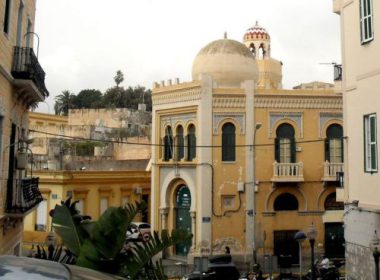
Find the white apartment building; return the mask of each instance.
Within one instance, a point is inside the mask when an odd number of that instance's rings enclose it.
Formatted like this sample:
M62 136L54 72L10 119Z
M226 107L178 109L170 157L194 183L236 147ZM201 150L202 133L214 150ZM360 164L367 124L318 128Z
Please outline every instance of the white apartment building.
M345 226L347 279L375 279L375 265L373 253L374 246L378 241L376 235L380 237L380 177L378 165L379 160L378 137L379 139L377 117L380 116L380 8L380 2L375 0L333 0L333 6L334 12L340 15L342 62L343 75L342 86L344 98L344 109L345 161L346 165L344 187L338 195L338 199L345 200L345 214L344 218Z

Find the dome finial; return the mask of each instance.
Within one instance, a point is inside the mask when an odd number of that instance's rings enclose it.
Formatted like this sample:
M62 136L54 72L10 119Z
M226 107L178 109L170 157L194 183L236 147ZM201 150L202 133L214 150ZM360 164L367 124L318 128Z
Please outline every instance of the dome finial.
M258 26L258 21L257 19L255 25Z
M227 39L227 32L224 32L224 39Z

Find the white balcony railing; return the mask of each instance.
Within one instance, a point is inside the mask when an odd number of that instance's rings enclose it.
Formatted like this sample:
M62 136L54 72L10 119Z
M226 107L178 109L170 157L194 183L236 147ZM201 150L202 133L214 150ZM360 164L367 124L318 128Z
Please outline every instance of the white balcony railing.
M343 172L344 170L344 163L331 163L327 161L325 161L324 164L324 174L322 180L323 181L337 181L336 175L337 177L337 172Z
M271 180L273 182L300 182L304 181L303 172L303 164L302 162L294 163L279 163L275 161L273 164L273 176Z

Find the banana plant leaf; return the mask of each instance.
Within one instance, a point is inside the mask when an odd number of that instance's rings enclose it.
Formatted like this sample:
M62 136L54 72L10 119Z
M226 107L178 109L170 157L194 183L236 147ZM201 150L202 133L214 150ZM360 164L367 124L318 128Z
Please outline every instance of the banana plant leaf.
M160 237L158 233L154 232L152 237L147 242L139 243L135 243L130 251L126 253L122 251L125 240L125 236L127 228L131 223L137 214L146 207L144 203L128 204L124 207L111 207L105 211L98 221L94 222L77 218L79 214L74 207L69 201L56 206L53 219L53 226L55 231L62 239L64 244L76 257L76 264L85 267L126 277L133 279L158 279L162 280L167 278L163 270L162 262L159 261L153 264L152 259L155 255L172 246L179 243L190 242L192 235L182 230L176 230L172 232L170 237L167 231L163 231Z
M170 236L167 231L161 231L161 238L158 233L154 232L152 237L147 242L141 243L135 243L132 249L133 254L126 261L123 274L128 275L134 280L143 269L146 264L150 262L153 257L164 250L172 246L180 243L189 242L192 238L192 234L187 232L188 231L178 229L172 231ZM158 275L164 276L162 269L162 265L158 262L156 262L155 273L158 278L156 279L164 279Z
M79 256L82 243L85 237L86 237L85 230L75 225L75 224L69 209L66 206L56 205L54 212L53 221L53 227L55 231L62 239L65 245L75 256Z
M125 207L111 207L107 209L99 219L99 220L92 225L90 236L83 243L81 248L79 257L77 261L77 265L93 269L100 270L111 273L117 273L121 265L119 261L116 261L124 244L126 235L127 228L134 218L145 206L142 202L135 205L128 205Z

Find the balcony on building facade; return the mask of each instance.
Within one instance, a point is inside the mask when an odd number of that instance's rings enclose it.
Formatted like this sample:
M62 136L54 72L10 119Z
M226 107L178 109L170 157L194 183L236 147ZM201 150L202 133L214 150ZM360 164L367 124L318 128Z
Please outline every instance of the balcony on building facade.
M302 162L294 163L278 163L276 160L273 164L273 176L271 180L273 182L302 182L304 181L303 170L303 164Z
M45 73L38 61L38 60L34 53L32 48L20 47L15 47L14 52L12 69L11 73L14 79L14 85L16 89L17 98L28 105L39 102L43 101L50 94L46 88L45 83Z
M339 172L343 172L344 170L344 163L330 163L329 161L325 161L323 164L324 166L324 175L323 173L322 181L328 182L332 182L337 181L337 173Z
M27 177L19 180L8 180L8 184L14 184L12 188L7 188L12 192L7 194L6 208L5 211L7 216L14 217L21 217L25 216L33 210L43 199L43 198L39 189L39 177Z

